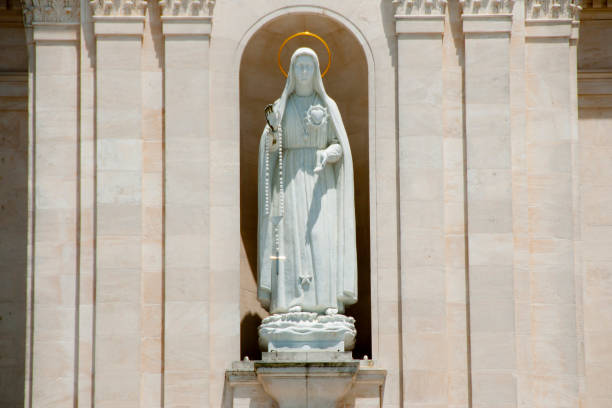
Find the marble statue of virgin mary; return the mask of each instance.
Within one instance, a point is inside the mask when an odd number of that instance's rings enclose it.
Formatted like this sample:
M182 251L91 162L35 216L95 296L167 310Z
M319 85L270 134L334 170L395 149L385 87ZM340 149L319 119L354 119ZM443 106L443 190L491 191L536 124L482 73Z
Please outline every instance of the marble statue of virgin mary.
M274 104L260 141L258 160L258 299L273 314L292 312L313 312L330 315L344 312L344 306L357 302L357 269L353 169L351 153L346 131L336 104L327 94L323 85L317 54L309 48L299 48L292 56L286 84L281 96Z

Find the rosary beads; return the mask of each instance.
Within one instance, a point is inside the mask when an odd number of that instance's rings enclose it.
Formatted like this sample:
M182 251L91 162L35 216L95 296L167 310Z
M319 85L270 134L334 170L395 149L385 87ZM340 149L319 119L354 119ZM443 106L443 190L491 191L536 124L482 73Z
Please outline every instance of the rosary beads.
M272 143L272 134L273 132L269 126L266 126L264 147L265 165L265 214L270 215L270 199L271 195L270 186L270 147ZM280 123L277 129L278 157L279 187L279 214L282 218L284 214L284 190L283 167L282 125L281 127Z
M269 126L266 126L265 135L264 149L265 163L265 214L268 215L270 214L270 185L269 162L269 150L271 142L271 130Z
M278 126L278 134L277 138L278 146L278 157L279 179L279 214L281 217L284 216L284 193L283 170L283 144L282 146L283 138L283 133L282 126L280 123Z

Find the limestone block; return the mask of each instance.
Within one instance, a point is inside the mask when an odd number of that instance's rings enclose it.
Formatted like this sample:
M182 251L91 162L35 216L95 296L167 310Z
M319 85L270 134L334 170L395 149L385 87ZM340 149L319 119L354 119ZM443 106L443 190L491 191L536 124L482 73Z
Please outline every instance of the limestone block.
M577 374L577 362L576 339L571 337L550 335L552 336L540 337L533 342L533 372L537 374L567 375L569 376Z
M139 270L135 268L113 267L101 269L97 275L97 293L96 300L103 303L124 301L129 298L132 293L140 291L141 279Z
M164 396L165 406L176 407L186 403L189 406L205 406L209 404L209 393L208 389L210 372L206 370L175 372L168 369L164 374L165 383L168 385L165 389Z
M532 378L532 392L534 404L538 404L544 406L553 406L565 408L575 407L578 402L577 395L578 387L578 383L575 376L554 376L534 375Z
M472 334L477 333L498 333L502 332L511 334L514 330L514 303L511 301L498 301L493 303L477 300L473 300L470 304L470 330Z
M495 234L480 233L476 234L470 234L469 240L470 254L470 265L493 265L498 266L507 265L511 265L513 260L512 252L513 244L513 239L512 234Z
M401 304L403 321L402 326L403 337L407 338L415 333L440 333L444 331L446 322L446 310L445 303L438 298L429 300L417 299L403 299ZM411 348L417 347L417 345L410 343Z
M405 367L409 370L438 370L444 372L448 366L446 353L441 353L441 350L445 350L447 339L445 334L441 333L421 333L417 334L409 334L404 337L406 341L410 344L410 353L404 356L405 362Z
M570 264L539 268L531 272L533 277L531 288L533 300L539 303L551 303L566 304L574 302L574 291L573 276L574 272Z
M508 331L504 333L495 333L491 330L474 333L470 336L472 348L471 347L472 367L480 373L482 373L493 368L497 370L513 370L516 366L516 350L514 337L512 332Z
M405 392L404 397L406 404L424 404L433 406L446 404L447 394L447 375L444 371L424 370L409 370L404 372Z
M446 276L445 271L440 268L423 266L410 268L407 272L402 280L402 299L411 299L424 301L429 300L440 299L444 297L445 293L445 280ZM397 282L395 282L395 289L397 286Z
M508 372L499 371L497 372L478 373L472 375L473 397L473 407L478 408L489 407L493 405L499 407L509 408L516 405L516 379Z

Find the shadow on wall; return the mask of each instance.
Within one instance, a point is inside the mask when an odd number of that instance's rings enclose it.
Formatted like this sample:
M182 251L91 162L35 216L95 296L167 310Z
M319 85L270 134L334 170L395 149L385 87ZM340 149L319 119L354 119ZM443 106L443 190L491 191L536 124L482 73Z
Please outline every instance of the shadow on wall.
M241 336L240 340L241 344L241 358L248 357L253 360L260 360L262 355L258 345L258 328L262 321L262 318L258 315L254 313L249 313L241 318ZM242 335L243 332L246 335Z
M28 214L28 137L27 100L28 90L27 71L28 67L25 31L21 22L21 9L11 9L19 6L20 2L8 2L8 9L3 10L3 17L15 20L15 24L3 24L0 28L0 408L24 407L25 373L27 252Z
M257 264L257 166L259 141L265 122L263 108L279 97L286 81L277 65L277 52L284 39L297 32L308 31L318 34L328 43L332 54L332 62L328 73L324 78L324 85L329 95L337 102L346 128L353 157L355 188L358 265L358 303L346 309L346 314L356 318L357 342L353 355L356 359L371 355L370 258L368 99L368 74L365 54L358 41L343 25L324 15L292 14L280 17L268 23L255 33L247 45L242 58L240 74L240 195L241 241L241 358L257 359L261 355L257 346L257 327L262 319L269 314L258 303L256 296ZM311 48L318 54L323 70L327 64L327 53L323 45L316 39L302 36L291 40L283 50L280 59L286 70L292 54L298 47L306 46Z

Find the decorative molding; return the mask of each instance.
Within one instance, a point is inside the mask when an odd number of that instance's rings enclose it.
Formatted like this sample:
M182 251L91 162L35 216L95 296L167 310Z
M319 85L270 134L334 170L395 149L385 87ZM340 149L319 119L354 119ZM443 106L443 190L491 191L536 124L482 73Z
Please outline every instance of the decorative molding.
M21 9L20 1L18 0L0 0L0 11L4 11L17 9Z
M612 95L612 70L580 70L577 72L578 86L578 95L605 95L609 96Z
M581 8L579 0L526 0L525 16L527 20L567 20L578 19Z
M599 109L603 108L607 109L612 108L612 70L579 70L577 74L578 104L580 109Z
M408 16L444 16L447 4L447 0L393 0L392 3L395 7L395 17L400 18Z
M25 26L30 26L39 23L53 23L76 24L80 21L80 0L22 0L22 6Z
M162 16L167 17L211 17L215 3L215 0L160 0L159 3L162 9Z
M511 14L514 4L514 0L460 0L459 3L462 9L462 13L465 15L490 15Z
M581 0L580 4L581 8L580 13L580 20L612 20L612 0Z
M95 17L141 17L145 16L147 7L147 0L91 0L89 3L92 10L92 15Z
M593 9L605 9L612 10L612 0L583 0L582 3L583 8L588 9L586 8Z

